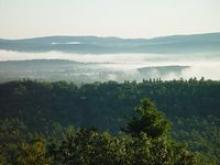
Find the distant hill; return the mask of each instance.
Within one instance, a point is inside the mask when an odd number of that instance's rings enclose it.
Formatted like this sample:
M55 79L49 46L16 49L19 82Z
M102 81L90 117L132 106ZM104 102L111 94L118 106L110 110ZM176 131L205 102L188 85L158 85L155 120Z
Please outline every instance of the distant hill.
M54 36L44 37L25 39L14 40L0 39L0 50L9 50L23 52L41 52L56 51L76 53L84 54L88 53L93 54L118 53L172 53L188 53L211 52L220 52L220 33L209 33L205 34L181 35L160 37L148 39L125 39L114 37L106 37L84 36Z
M147 77L152 77L152 75L157 75L162 77L170 74L173 74L177 76L182 74L183 71L187 69L190 69L190 66L181 66L175 65L177 66L161 66L151 67L147 67L139 68L138 70L139 72Z
M125 80L135 80L140 81L144 79L155 78L165 78L166 76L173 75L177 77L181 76L183 71L190 68L189 66L156 66L142 67L135 69L126 70L114 69L105 67L105 65L96 63L82 63L73 61L63 60L26 60L22 61L10 61L0 62L0 76L1 78L0 83L14 80L29 79L37 80L58 81L62 80L69 81L73 81L78 84L99 81L106 81L113 80L121 82Z

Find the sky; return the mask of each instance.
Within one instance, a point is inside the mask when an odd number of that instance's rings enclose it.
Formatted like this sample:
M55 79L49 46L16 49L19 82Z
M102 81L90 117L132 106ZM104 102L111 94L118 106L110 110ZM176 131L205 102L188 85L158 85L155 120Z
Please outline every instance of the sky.
M180 34L208 33L215 32L220 32L220 0L0 0L0 38L25 38L41 36L62 35L85 35L108 36L114 36L126 38L149 38L158 36L162 36Z

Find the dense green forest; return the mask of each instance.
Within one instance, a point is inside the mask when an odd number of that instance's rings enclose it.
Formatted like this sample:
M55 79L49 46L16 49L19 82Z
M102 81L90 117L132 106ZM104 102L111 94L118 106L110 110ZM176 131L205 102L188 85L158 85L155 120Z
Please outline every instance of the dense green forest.
M74 83L60 82L37 82L28 80L11 82L0 84L0 160L4 163L5 161L14 160L11 164L24 164L32 161L39 160L38 164L84 164L94 164L107 162L109 164L152 164L177 164L194 164L209 163L218 164L220 159L220 82L218 81L189 79L191 80L178 80L168 81L154 80L144 81L140 83L132 82L127 82L121 83L113 82L86 84L77 87ZM149 105L143 109L145 102L138 103L144 98L148 98L156 103L156 108L148 100ZM153 136L156 126L160 127L161 133ZM147 118L154 116L151 124L147 122ZM170 124L163 114L172 122ZM75 128L68 128L72 124ZM92 162L91 157L96 159ZM156 111L157 108L160 112Z

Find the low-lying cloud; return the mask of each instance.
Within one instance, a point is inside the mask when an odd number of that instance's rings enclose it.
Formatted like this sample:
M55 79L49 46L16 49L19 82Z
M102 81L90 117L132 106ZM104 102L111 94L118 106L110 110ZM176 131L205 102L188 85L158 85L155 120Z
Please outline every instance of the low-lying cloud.
M57 64L50 73L54 71L61 80L67 78L74 81L74 76L78 78L81 76L83 81L89 80L89 78L93 81L106 81L110 80L121 81L127 80L132 81L132 80L141 81L144 79L153 78L160 78L165 80L176 79L182 78L187 79L194 77L200 78L204 77L208 79L220 80L220 54L191 54L184 55L180 54L176 55L160 54L103 54L99 55L89 54L81 55L83 54L72 54L56 52L40 53L22 53L10 51L0 51L0 58L1 76L6 73L6 68L3 67L3 62L6 61L42 60L66 60L74 62L73 64L62 64L62 66L58 63L53 62L53 65L48 63L48 67L52 67ZM41 68L41 74L45 74L42 79L47 78L46 73L46 67L44 72ZM29 72L26 74L19 76L23 78L25 76L33 78ZM36 66L32 72L34 74L35 71L39 73ZM8 68L10 69L10 73L6 74L13 74L13 69ZM30 70L31 66L29 64L29 68L26 68ZM66 77L61 74L66 73ZM59 71L60 68L63 72ZM16 66L16 63L12 64ZM16 69L14 72L18 72ZM23 69L25 69L24 65Z

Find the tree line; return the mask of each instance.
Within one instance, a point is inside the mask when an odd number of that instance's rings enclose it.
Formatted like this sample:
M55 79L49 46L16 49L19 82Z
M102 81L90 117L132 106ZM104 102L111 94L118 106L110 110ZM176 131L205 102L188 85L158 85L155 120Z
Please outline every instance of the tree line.
M17 81L0 84L0 103L1 141L9 141L5 137L13 135L11 141L16 142L23 139L32 139L36 135L40 135L46 138L53 137L60 139L64 129L70 125L74 125L78 132L78 128L90 129L91 127L97 129L98 133L107 131L113 137L125 127L128 121L132 120L131 117L135 115L134 108L142 98L147 97L155 102L159 111L165 114L171 122L172 127L171 136L177 141L186 144L192 152L199 152L206 157L206 160L213 160L219 163L220 147L220 126L219 121L220 113L219 109L220 105L220 81L189 79L191 80L176 80L170 81L152 80L144 81L140 83L135 82L126 82L122 83L112 82L85 84L77 87L74 83L60 82L40 82L27 80L21 81Z

